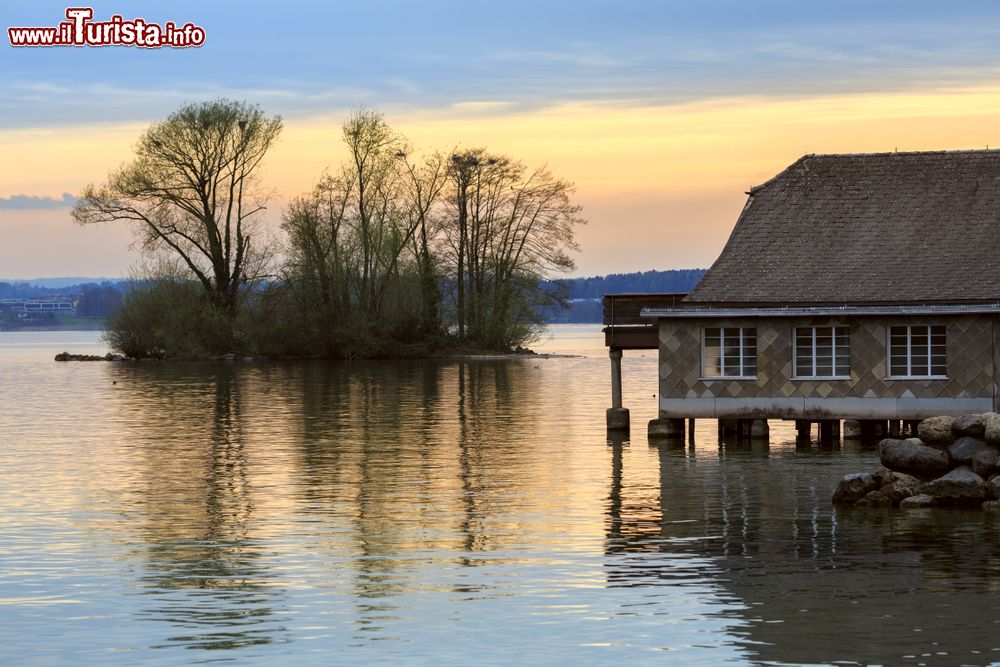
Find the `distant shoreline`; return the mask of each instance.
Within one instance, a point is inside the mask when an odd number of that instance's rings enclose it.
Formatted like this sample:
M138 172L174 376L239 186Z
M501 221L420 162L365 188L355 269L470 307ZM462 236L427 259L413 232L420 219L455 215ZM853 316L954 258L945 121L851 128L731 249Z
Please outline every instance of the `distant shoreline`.
M83 326L78 324L66 325L32 326L17 327L13 328L0 326L0 333L35 332L74 331L103 331L104 327L103 323L87 326Z

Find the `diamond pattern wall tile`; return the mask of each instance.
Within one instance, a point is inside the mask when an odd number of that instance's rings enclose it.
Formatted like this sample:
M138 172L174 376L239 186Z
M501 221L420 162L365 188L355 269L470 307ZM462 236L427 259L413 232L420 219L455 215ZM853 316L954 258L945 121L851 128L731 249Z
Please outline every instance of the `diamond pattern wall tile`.
M663 320L660 327L660 388L662 397L696 397L750 398L757 397L862 397L867 398L911 396L919 398L946 397L988 397L993 395L994 374L992 317L986 315L964 315L947 317L877 318L862 318L851 320L833 320L825 318L800 319L712 320L711 326L756 326L758 349L757 380L711 381L701 379L701 323ZM947 329L948 380L886 380L886 327L909 322L916 324L945 324ZM833 324L849 326L850 332L851 380L797 381L791 379L793 334L795 326L827 326Z

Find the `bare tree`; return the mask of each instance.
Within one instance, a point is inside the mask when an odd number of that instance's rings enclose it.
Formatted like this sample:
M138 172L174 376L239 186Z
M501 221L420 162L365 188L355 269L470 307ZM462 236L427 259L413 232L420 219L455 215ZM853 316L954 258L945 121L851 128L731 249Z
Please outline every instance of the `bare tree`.
M411 163L405 150L400 150L397 155L404 160L406 175L406 208L411 227L415 228L412 241L419 274L421 291L422 321L421 327L425 332L440 329L439 310L441 290L436 257L432 252L432 242L436 232L435 210L441 203L441 194L447 183L447 165L445 157L438 151L426 157L421 164Z
M507 157L488 154L484 149L471 149L453 155L451 160L449 202L453 213L444 233L454 262L456 294L456 318L459 335L496 349L507 347L521 340L533 305L553 299L540 288L543 280L572 269L574 264L568 252L577 248L574 238L575 226L584 222L579 215L580 207L572 203L573 184L556 178L545 168L528 171L522 164Z
M224 99L183 106L164 121L151 126L138 140L135 159L112 173L105 185L86 187L72 213L79 224L125 221L136 223L145 249L174 255L207 292L217 307L234 313L241 296L242 287L265 274L270 251L256 227L266 203L255 180L262 161L283 127L280 117L268 117L259 107Z

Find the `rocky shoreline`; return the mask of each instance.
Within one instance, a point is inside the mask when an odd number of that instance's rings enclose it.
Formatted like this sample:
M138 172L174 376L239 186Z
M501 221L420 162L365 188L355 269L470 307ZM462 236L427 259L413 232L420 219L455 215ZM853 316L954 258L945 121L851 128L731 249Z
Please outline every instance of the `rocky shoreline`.
M863 507L899 507L904 509L931 507L978 507L1000 512L1000 413L965 414L959 417L941 416L923 420L918 426L918 437L905 439L884 439L879 444L879 454L883 469L850 474L841 479L833 495L833 503Z

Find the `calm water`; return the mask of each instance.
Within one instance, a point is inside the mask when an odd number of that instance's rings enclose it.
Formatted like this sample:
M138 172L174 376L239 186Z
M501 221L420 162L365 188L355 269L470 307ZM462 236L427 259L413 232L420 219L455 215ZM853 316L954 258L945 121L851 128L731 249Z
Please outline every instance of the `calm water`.
M597 327L567 326L534 347L583 357L509 361L261 364L56 364L51 357L58 351L104 351L96 333L0 333L0 664L125 664L210 662L324 664L706 664L788 663L985 664L1000 657L1000 523L991 516L960 512L834 511L828 499L840 475L877 465L871 448L795 446L792 429L773 421L770 446L718 443L714 422L699 422L695 447L649 446L643 428L656 411L656 355L625 353L625 388L635 430L631 442L608 442L603 421L609 398L609 365Z

